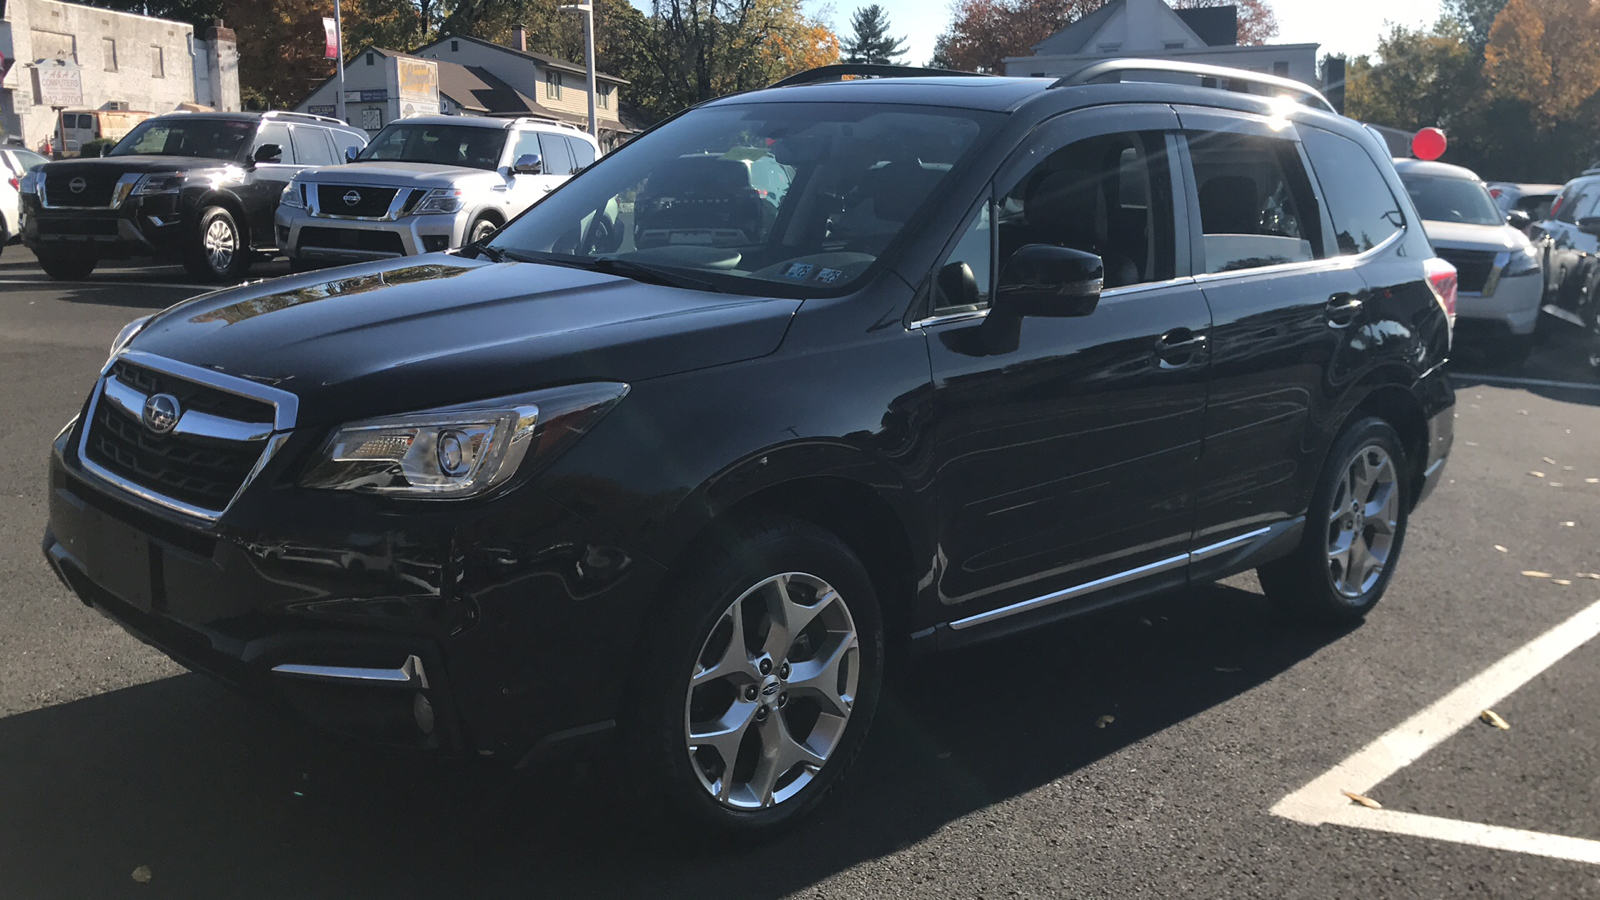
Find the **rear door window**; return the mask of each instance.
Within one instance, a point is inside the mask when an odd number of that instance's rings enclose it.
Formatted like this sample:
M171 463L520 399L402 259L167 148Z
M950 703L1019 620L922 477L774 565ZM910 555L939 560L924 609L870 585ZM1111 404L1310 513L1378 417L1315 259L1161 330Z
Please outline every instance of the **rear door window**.
M1203 231L1204 272L1216 273L1308 261L1324 256L1315 197L1294 141L1246 133L1190 131L1188 137Z
M335 161L334 153L327 137L325 129L314 126L299 125L292 128L292 144L297 162L302 165L315 166L333 165Z
M275 144L281 149L282 155L280 162L284 164L292 164L296 161L287 125L275 122L269 122L261 127L256 141L252 149L252 155L261 147L271 144Z
M544 173L550 175L564 176L572 173L573 163L571 153L563 136L559 135L541 133L539 137L541 146L543 150Z
M1334 252L1338 255L1355 255L1375 248L1401 229L1404 219L1400 206L1376 164L1360 145L1343 137L1314 128L1302 128L1302 141L1311 162L1333 228Z

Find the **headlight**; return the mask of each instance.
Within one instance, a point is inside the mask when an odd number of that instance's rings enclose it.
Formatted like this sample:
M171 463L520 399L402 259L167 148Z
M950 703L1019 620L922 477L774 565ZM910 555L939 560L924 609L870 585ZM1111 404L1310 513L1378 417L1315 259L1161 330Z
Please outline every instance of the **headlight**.
M462 197L464 192L458 189L438 188L430 190L411 212L415 214L430 214L434 213L445 214L455 213L461 210L463 205Z
M24 173L19 182L18 191L23 194L38 194L43 183L43 177L39 170L35 168Z
M1540 258L1537 250L1530 244L1523 247L1521 251L1512 251L1502 277L1514 277L1532 274L1540 272Z
M131 341L152 319L154 315L148 315L136 319L123 326L113 342L110 349L109 356L114 356L126 347Z
M569 386L488 403L354 422L334 430L300 480L308 488L350 490L402 498L458 499L482 495L509 481L527 459L547 462L586 431L628 392L628 384L604 382Z
M185 177L183 173L156 173L145 175L135 184L131 193L136 196L140 195L166 193L179 191L184 181Z
M283 190L280 197L280 206L301 209L307 208L302 187L299 183L291 181Z

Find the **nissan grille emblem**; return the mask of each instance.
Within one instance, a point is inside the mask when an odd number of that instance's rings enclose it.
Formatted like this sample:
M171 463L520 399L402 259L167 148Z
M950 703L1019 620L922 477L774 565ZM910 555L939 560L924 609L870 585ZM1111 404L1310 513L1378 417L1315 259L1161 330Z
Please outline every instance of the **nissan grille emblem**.
M357 205L361 199L361 194L353 189L344 195L342 199L345 204L349 206Z
M70 190L74 193L81 193L86 189L87 185L86 179L80 176L72 179L69 183Z
M169 394L151 395L146 401L143 408L142 421L146 428L156 434L166 434L173 430L181 414L181 409L176 398Z

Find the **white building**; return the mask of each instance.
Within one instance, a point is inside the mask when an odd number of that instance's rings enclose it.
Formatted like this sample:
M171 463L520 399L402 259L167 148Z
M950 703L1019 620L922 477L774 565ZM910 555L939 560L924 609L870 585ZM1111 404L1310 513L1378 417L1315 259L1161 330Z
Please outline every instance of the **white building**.
M1065 76L1101 59L1120 57L1155 57L1230 67L1289 78L1318 87L1316 63L1317 44L1238 45L1237 40L1237 9L1232 6L1175 10L1160 0L1111 0L1106 5L1031 47L1033 55L1005 59L1006 74L1016 76Z
M8 139L20 138L26 147L41 150L55 132L58 109L127 109L163 113L188 103L226 110L240 109L235 35L218 21L198 40L189 24L50 0L7 0L0 24L0 69L0 127ZM66 89L72 100L58 107L47 102ZM56 92L41 88L40 76L56 81Z

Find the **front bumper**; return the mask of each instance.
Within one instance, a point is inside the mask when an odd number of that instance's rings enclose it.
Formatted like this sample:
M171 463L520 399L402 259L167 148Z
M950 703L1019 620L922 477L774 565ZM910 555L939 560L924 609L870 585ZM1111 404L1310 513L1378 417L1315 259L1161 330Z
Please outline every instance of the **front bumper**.
M117 207L56 208L43 206L35 196L23 195L19 210L19 230L22 242L35 252L66 251L87 253L97 258L121 258L143 256L166 258L177 256L182 248L187 220L181 209L178 193L129 196Z
M1532 334L1536 330L1543 293L1543 275L1537 272L1513 277L1498 278L1492 293L1459 292L1457 299L1457 319L1470 320L1479 325L1491 325L1512 335L1523 336Z
M277 244L293 259L312 261L345 262L374 260L416 255L459 247L463 242L470 220L467 213L414 215L392 220L341 218L312 215L308 210L280 206L275 216Z
M528 487L488 503L435 507L410 515L366 497L285 488L279 475L318 443L320 435L296 435L222 519L208 524L152 504L86 471L75 459L79 426L58 438L52 452L48 525L42 547L51 567L80 599L185 666L208 673L318 727L380 744L436 754L520 760L533 749L557 750L567 737L594 737L616 719L637 623L662 574L653 563L610 544L570 512Z

